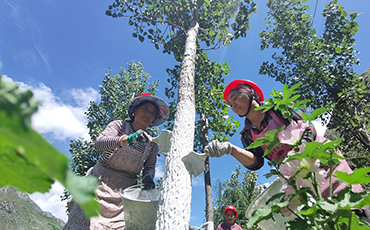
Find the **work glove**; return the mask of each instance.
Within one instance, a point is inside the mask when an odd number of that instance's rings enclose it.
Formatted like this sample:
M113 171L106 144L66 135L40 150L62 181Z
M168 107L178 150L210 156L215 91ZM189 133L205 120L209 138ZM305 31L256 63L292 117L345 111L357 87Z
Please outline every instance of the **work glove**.
M134 133L129 135L128 137L128 141L129 145L138 144L145 144L150 142L151 138L149 134L148 134L144 131L140 129Z
M142 189L145 190L153 189L155 188L155 184L150 176L145 176L143 179L144 188Z
M232 147L231 143L229 142L220 142L217 140L215 140L211 142L205 147L204 151L208 156L213 157L220 157L224 155L225 154L229 155L231 153Z

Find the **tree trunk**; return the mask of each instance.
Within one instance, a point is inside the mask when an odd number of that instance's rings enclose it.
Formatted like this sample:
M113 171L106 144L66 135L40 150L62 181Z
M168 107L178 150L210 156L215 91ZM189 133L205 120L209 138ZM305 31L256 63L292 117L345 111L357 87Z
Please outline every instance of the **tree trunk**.
M205 161L205 165L204 178L205 185L206 205L206 221L210 223L212 223L207 226L207 230L214 230L214 223L213 225L214 219L213 212L214 210L212 196L212 191L210 173L209 157L207 157ZM203 113L202 115L201 113L202 134L203 151L208 142L208 120Z
M191 175L183 163L182 158L188 154L193 150L194 142L195 118L195 103L194 86L196 47L196 40L199 29L199 25L196 21L187 33L185 48L181 69L179 82L177 110L174 121L173 134L171 141L171 146L170 151L167 155L163 183L163 187L157 215L156 230L189 229L191 204L192 180Z

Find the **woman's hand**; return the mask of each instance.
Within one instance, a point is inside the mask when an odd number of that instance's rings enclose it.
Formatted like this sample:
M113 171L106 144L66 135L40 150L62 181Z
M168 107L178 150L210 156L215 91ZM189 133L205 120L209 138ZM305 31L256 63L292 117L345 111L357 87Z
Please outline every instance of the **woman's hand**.
M211 142L205 147L204 152L211 157L220 157L224 155L225 154L229 155L230 154L232 150L232 146L230 142L222 142L222 143L217 140L215 140Z
M143 179L144 188L142 189L145 190L153 189L155 188L155 184L153 180L150 176L145 176Z
M138 144L144 144L148 143L152 140L151 136L144 131L140 129L134 133L129 135L127 140L129 145Z

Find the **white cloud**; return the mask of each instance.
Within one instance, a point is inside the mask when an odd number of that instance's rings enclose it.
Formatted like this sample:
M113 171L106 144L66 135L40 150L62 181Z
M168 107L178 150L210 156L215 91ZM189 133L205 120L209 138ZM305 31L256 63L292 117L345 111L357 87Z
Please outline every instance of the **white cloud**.
M59 182L57 180L52 186L49 192L45 193L42 193L36 192L30 195L30 198L44 211L52 213L54 216L64 221L65 222L67 221L66 206L67 201L62 202L60 197L63 193L64 189L63 185Z
M86 126L87 122L86 117L84 113L90 101L95 101L98 97L98 93L94 88L80 89L72 89L63 94L69 95L75 105L66 104L61 98L54 95L51 89L42 83L40 83L36 86L32 86L22 82L17 82L21 89L31 89L34 94L34 98L42 102L37 112L33 115L31 120L32 126L35 130L42 134L51 134L53 139L64 141L70 139L76 139L82 137L87 140L89 139L88 131ZM5 76L4 80L12 80Z
M204 176L200 176L204 174L201 174L196 177L193 176L192 181L192 186L200 186L204 187L205 186L204 181Z
M156 167L155 170L155 178L158 179L162 177L163 179L164 173L164 166L162 162L161 161L157 161ZM163 157L162 155L161 157Z

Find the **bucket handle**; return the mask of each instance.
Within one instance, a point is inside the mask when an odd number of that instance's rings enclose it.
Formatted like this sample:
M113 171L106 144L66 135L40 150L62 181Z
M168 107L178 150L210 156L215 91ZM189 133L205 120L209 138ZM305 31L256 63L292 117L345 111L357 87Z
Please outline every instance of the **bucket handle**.
M119 190L121 194L122 193L123 195L125 189L127 191L128 190L132 190L139 187L142 188L144 187L144 184L136 184L131 186L130 186L124 189L120 188Z

